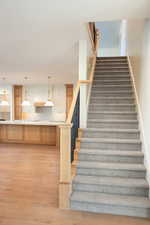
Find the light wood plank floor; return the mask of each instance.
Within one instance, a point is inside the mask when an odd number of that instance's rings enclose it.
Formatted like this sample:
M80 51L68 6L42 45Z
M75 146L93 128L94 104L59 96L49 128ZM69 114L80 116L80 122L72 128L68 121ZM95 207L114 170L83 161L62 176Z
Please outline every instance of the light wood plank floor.
M59 153L57 149L51 148L49 146L27 145L4 144L0 144L0 225L120 225L150 225L150 220L146 219L133 218L129 217L117 216L102 214L97 214L87 213L58 209L58 195L59 157Z

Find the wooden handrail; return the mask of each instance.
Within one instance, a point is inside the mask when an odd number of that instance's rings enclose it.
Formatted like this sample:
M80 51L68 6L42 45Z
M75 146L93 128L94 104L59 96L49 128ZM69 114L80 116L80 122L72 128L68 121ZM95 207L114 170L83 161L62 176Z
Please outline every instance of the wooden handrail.
M78 95L80 88L80 81L78 81L77 84L74 94L71 106L69 112L68 117L66 121L66 123L70 124L71 123L74 110Z
M90 83L92 83L93 82L94 72L96 61L96 56L94 56L92 62L91 70L89 76Z
M79 92L81 84L90 84L91 82L91 80L79 80L77 83L76 89L75 90L74 95L71 106L69 112L68 117L66 121L67 124L70 124L72 119L73 114L75 106Z
M91 43L91 47L92 45L93 52L96 52L97 48L97 45L100 44L96 41L99 39L98 35L99 37L99 32L97 28L96 30L95 23L94 22L89 22L88 25L87 29L88 27L89 36Z
M90 40L91 41L92 51L95 52L95 45L93 35L93 29L91 29L91 23L88 23L87 26L88 31Z

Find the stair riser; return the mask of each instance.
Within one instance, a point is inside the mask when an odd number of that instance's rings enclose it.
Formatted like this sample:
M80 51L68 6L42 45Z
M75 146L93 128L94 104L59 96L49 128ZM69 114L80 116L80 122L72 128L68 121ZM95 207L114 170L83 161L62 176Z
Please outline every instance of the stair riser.
M93 212L98 213L105 213L117 215L123 215L139 217L149 218L150 216L150 211L149 209L139 208L135 207L137 208L126 206L127 207L119 206L112 206L105 204L99 204L84 202L71 201L71 209L85 211Z
M96 63L96 65L100 65L98 64L103 65L128 65L128 64L127 60L115 60L111 61L105 60L97 60Z
M94 81L97 82L98 81L109 80L107 81L112 80L116 81L120 80L124 80L131 81L130 76L129 75L123 76L117 76L111 75L113 76L109 76L103 75L105 76L99 75L101 76L96 75L98 76L94 76Z
M104 75L108 75L113 76L118 75L122 76L121 75L125 76L123 75L128 75L129 77L130 73L127 71L109 71L95 70L94 74L97 76L98 75L99 76Z
M107 63L109 62L105 63L104 62L102 63L98 63L96 64L96 68L99 68L97 67L102 68L100 67L104 68L102 67L107 68L128 68L128 64L126 63Z
M96 60L98 62L102 62L102 61L106 62L110 61L114 62L115 61L124 62L124 60L127 64L127 58L126 57L122 57L118 56L120 57L97 57Z
M88 113L88 118L91 119L105 119L103 120L111 119L126 120L136 120L137 118L137 114L118 114L120 113L116 114L112 114L100 113Z
M100 80L102 81L94 81L93 84L96 85L131 85L131 81L121 80L123 81L104 81Z
M96 60L100 61L99 60L101 61L102 60L108 61L106 60L126 60L127 62L127 57L125 56L108 56L110 57L102 56L97 56L96 59Z
M138 129L138 123L120 123L122 122L118 123L114 123L110 122L109 123L101 122L88 122L88 123L87 127L92 128L110 128L114 129L112 128L116 129L114 128L125 129Z
M106 67L102 66L96 66L95 71L97 72L98 71L102 72L100 71L105 72L106 71L111 73L112 72L128 72L129 74L129 70L128 67L120 67L116 68L114 67L110 67L104 66Z
M99 60L97 61L96 62L96 66L102 66L100 65L105 66L127 66L128 64L126 60L112 60L114 61L110 60L100 60L102 61Z
M117 85L113 86L102 86L96 85L92 87L92 91L124 91L122 90L128 91L132 91L132 86L121 86Z
M133 133L127 132L129 133L125 132L118 132L112 131L114 132L110 131L112 132L107 131L103 131L99 132L100 131L94 131L90 132L88 131L84 131L83 133L83 137L90 138L113 138L118 139L116 138L123 139L136 139L140 138L140 136L139 132L134 132L136 133L132 132Z
M117 92L119 93L115 92L114 93L112 92L101 92L99 89L98 91L92 90L91 95L91 97L133 97L133 92L131 91L132 92L127 92L123 93L125 92L121 93L123 92Z
M87 154L80 152L79 151L78 157L80 161L92 161L105 162L109 163L109 162L113 163L117 162L115 163L133 163L131 164L139 163L143 163L143 157L137 157L121 156L105 155L95 154L91 155L93 154Z
M111 194L128 195L137 196L148 197L148 188L142 188L128 187L124 187L107 185L101 184L102 185L92 184L87 184L77 183L73 183L73 190L78 191L86 191L91 192L104 193Z
M122 75L127 74L129 75L129 70L127 69L114 69L104 68L106 69L102 68L98 67L100 68L95 68L94 74L95 73L96 74L101 73L99 74L105 73L106 74L107 73L111 75L112 74L113 76L114 72L116 74L124 74Z
M82 141L81 144L81 148L88 149L100 149L111 150L109 149L114 150L126 150L126 151L130 150L134 150L136 151L141 150L141 144L137 144L133 143L135 144L119 143L111 143L99 142L101 143L97 142L90 142Z
M101 68L104 69L102 68L110 70L113 69L115 69L115 71L118 71L118 69L124 69L129 71L129 69L127 65L127 63L117 63L119 62L112 63L108 62L104 63L105 62L101 63L97 63L95 69L98 69L96 68L101 69Z
M95 104L93 103L100 104L134 104L134 99L133 98L121 99L117 99L113 98L115 99L104 98L106 99L100 98L96 97L98 98L91 98L90 104Z
M110 61L114 62L115 61L120 61L118 62L122 61L126 61L127 63L127 57L117 56L119 57L97 57L96 60L97 62L106 61L104 62Z
M127 67L128 69L128 63L126 62L112 62L114 63L106 62L98 62L97 61L96 66L105 66L110 67L108 66L113 67L118 67L116 68L121 67Z
M99 176L117 177L136 178L145 178L146 174L144 171L139 171L125 170L121 170L107 169L87 168L77 168L77 173L78 175Z
M133 105L125 106L127 105L123 106L115 105L116 106L106 105L102 105L104 106L98 105L97 106L95 102L95 106L94 104L91 105L90 103L89 110L90 111L96 111L94 112L99 111L111 111L130 112L128 111L134 112L136 111L136 107Z

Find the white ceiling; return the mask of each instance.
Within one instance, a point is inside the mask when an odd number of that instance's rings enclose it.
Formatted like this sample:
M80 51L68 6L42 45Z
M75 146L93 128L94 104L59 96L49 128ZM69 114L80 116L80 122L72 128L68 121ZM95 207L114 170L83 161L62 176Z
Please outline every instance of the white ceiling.
M48 74L52 75L52 82L71 82L77 79L77 41L80 39L85 39L87 34L85 24L90 21L98 21L122 19L133 18L144 18L149 16L149 7L148 9L149 0L69 0L7 0L0 0L0 78L6 76L8 83L23 83L23 77L27 75L29 78L31 83L43 83L47 81L47 76ZM2 84L1 79L0 84Z

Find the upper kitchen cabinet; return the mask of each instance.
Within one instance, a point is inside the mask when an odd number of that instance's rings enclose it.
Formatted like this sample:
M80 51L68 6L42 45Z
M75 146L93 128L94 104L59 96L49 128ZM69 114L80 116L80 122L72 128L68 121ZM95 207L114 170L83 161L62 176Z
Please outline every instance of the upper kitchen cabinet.
M13 100L14 104L14 108L13 106L14 110L14 120L22 120L22 86L20 85L14 85L13 90L14 88L14 102Z

